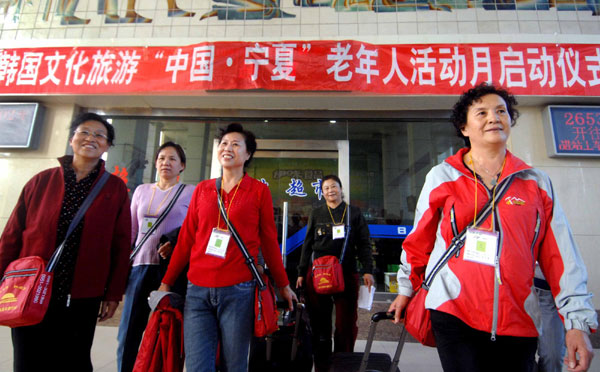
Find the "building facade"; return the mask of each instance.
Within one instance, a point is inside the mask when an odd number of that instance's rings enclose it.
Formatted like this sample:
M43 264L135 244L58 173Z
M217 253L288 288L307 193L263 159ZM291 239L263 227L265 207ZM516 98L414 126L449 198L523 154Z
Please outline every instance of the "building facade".
M396 270L403 238L411 229L416 199L429 169L462 146L447 117L459 93L484 80L500 84L517 95L521 116L512 132L509 149L530 164L549 173L588 267L590 290L600 294L600 273L595 272L600 226L596 213L600 206L600 195L595 186L600 179L600 113L600 1L468 1L456 0L428 1L240 0L134 1L100 0L0 0L0 111L0 132L6 141L0 144L0 228L5 225L23 185L35 173L57 164L55 158L68 151L69 121L80 111L93 111L108 117L117 130L116 142L106 155L108 169L122 177L132 192L138 184L154 181L153 153L167 139L183 144L189 158L183 181L191 184L218 175L214 142L217 129L233 121L241 122L259 137L259 151L248 173L270 185L278 226L282 232L286 209L288 269L294 266L308 213L319 202L318 178L330 173L340 174L347 200L360 207L371 228L379 291L394 291L393 277L385 274ZM44 108L41 121L33 129L39 143L20 148L12 143L13 123L27 123L14 104L37 102ZM549 106L572 106L563 116L561 136L552 137Z

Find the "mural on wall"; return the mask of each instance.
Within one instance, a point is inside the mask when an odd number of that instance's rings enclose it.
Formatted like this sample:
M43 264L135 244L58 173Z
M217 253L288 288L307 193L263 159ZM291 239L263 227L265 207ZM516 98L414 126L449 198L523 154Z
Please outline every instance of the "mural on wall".
M136 0L127 0L127 9L124 17L120 17L118 13L118 0L98 0L98 14L105 14L105 23L109 24L114 23L149 23L153 20L139 15L136 11ZM56 0L56 14L61 17L61 25L67 25L76 24L80 25L89 23L91 19L83 19L75 16L79 0ZM168 12L168 17L193 17L195 13L182 10L177 5L175 0L167 0ZM45 0L44 15L44 20L48 20L53 0Z
M591 11L594 16L600 15L600 0L443 0L417 0L411 1L399 0L293 0L294 5L298 7L331 7L337 12L371 11L376 12L451 11L455 9L481 8L492 11L513 10L547 10L554 8L559 11ZM295 17L295 15L282 11L280 7L280 0L212 0L212 10L202 15L200 21L204 20L210 17L216 17L220 20L263 20ZM5 18L11 12L16 22L26 6L39 10L41 3L44 14L43 19L47 21L52 8L59 17L61 25L84 25L89 23L90 19L79 18L75 14L80 0L0 0L0 10ZM127 0L125 14L122 18L118 13L118 0L98 0L97 14L105 15L104 23L110 24L121 23L151 23L151 19L137 13L136 8L136 0ZM175 0L167 0L168 17L193 17L196 13L180 9L177 5Z

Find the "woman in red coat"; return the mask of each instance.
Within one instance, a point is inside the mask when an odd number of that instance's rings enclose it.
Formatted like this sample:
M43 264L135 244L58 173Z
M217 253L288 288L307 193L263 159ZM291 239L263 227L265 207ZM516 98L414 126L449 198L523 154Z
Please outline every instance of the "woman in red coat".
M131 228L129 202L126 185L118 177L111 175L82 219L67 240L62 254L54 272L54 278L49 308L42 322L36 325L12 328L14 372L35 371L92 371L90 353L97 319L103 321L112 317L123 294L127 275ZM83 201L105 170L101 156L114 142L114 129L106 120L95 114L87 113L76 117L71 126L71 137L69 142L74 155L59 158L60 166L43 171L27 182L7 223L0 241L0 272L4 272L9 263L19 258L30 256L39 256L48 260L64 239L69 225Z

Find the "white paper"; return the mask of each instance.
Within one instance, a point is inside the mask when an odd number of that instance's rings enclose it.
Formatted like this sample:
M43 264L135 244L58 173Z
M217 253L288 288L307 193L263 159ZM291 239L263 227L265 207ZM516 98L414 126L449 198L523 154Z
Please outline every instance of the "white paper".
M375 288L376 287L372 286L371 287L370 293L366 285L361 285L359 289L358 304L358 308L366 309L367 310L371 310L375 292Z

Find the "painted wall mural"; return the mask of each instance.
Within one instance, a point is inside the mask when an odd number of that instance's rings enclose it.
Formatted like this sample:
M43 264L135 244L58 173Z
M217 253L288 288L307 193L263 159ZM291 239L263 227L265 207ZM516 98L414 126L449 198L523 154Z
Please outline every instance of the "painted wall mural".
M292 0L295 7L331 7L337 12L374 12L379 13L390 12L440 11L449 12L458 9L480 8L491 11L517 10L528 11L542 11L554 8L559 11L589 11L595 16L600 15L600 0L410 0ZM200 21L213 17L222 20L263 20L295 17L296 15L281 10L281 0L212 0L212 10L200 16ZM47 21L52 10L59 17L61 25L86 25L91 20L75 16L80 0L0 0L0 17L12 16L16 22L26 8L43 9L43 19ZM104 23L108 24L127 23L151 23L152 19L146 17L136 11L136 0L127 0L125 14L119 14L118 0L97 0L97 13L105 16ZM166 0L168 17L195 17L195 12L184 10L178 7L176 0Z

